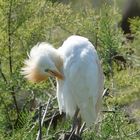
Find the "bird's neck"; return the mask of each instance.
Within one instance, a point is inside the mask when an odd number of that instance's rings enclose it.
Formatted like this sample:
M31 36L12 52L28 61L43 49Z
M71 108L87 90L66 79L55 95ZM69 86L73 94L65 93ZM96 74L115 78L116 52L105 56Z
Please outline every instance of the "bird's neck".
M53 49L53 53L52 53L51 57L57 69L61 72L62 72L63 64L63 60L57 50L58 49Z

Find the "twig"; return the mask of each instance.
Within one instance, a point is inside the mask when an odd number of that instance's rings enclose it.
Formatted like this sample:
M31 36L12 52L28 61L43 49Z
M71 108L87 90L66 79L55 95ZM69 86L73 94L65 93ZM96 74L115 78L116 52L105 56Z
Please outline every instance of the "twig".
M75 132L76 129L77 128L73 129L68 139L68 140L72 140L71 139Z
M47 134L46 135L48 136L51 125L54 117L56 113L55 111L51 118L47 131Z
M51 98L49 98L47 104L47 105L45 109L45 111L42 118L41 125L42 127L43 125L43 124L45 117L47 113L48 108L51 100Z
M40 103L39 110L39 129L36 140L41 140L42 138L42 132L41 119L42 111L42 107Z
M103 110L100 112L107 113L116 113L116 111L114 110Z
M104 97L110 95L108 93L109 89L107 88L105 89L104 90L102 95L103 99Z
M29 129L28 134L30 134L37 124L37 122L35 122L32 126L30 130Z
M39 113L39 129L37 135L36 140L41 140L42 136L42 128L45 117L47 113L48 108L50 103L50 99L52 98L49 98L47 103L43 116L41 121L42 106L40 104Z
M81 127L79 133L80 137L81 136L86 125L86 123L84 122Z

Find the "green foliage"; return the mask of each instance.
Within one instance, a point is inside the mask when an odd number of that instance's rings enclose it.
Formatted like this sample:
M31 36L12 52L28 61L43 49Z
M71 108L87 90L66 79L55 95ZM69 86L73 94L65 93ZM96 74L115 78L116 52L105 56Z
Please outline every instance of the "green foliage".
M97 131L95 127L95 129L94 131L92 130L89 131L90 135L85 133L85 135L83 136L85 140L87 139L90 140L102 140L117 139L122 140L120 139L127 140L131 140L132 138L137 139L137 134L136 134L132 132L136 132L138 128L136 124L133 124L129 123L129 120L123 113L116 110L115 112L107 112L103 114L103 117L101 122L96 127L98 127L98 129Z
M105 82L105 86L110 88L113 98L107 98L104 102L105 107L109 109L120 108L114 112L116 113L104 113L101 120L98 125L98 130L96 134L95 128L92 128L83 134L83 139L89 140L119 139L127 140L132 139L139 140L139 134L135 133L139 129L137 121L130 122L130 120L123 111L123 107L127 107L136 101L140 101L139 90L140 92L139 77L139 55L140 51L139 47L140 41L140 23L138 18L131 20L131 27L135 37L132 42L125 40L125 43L123 44L124 37L121 31L116 24L120 19L120 16L117 7L112 7L105 5L100 12L90 8L78 10L73 10L70 5L65 5L61 3L57 3L56 1L44 0L28 1L19 0L13 1L1 0L0 3L0 49L0 121L0 139L11 140L19 140L21 139L26 140L35 139L38 132L38 120L34 118L38 112L37 108L40 101L43 105L51 97L52 101L52 105L54 108L49 110L46 119L58 109L56 100L53 101L53 97L55 97L55 86L56 84L53 79L48 80L48 82L43 82L39 84L32 84L26 81L20 74L20 70L23 65L23 61L27 57L27 53L37 42L46 41L53 44L55 47L59 47L68 36L72 34L78 34L87 37L95 46L101 59L104 71L106 73ZM69 131L71 120L69 120L64 122L59 122L55 130L51 127L43 126L42 129L44 139L52 140L54 138L58 138L63 131ZM117 70L117 66L113 60L114 55L121 54L127 61L127 66L125 70L119 71ZM139 108L132 114L136 117L139 113ZM127 52L132 49L132 54Z
M131 29L134 34L135 40L133 41L131 45L135 53L132 57L131 59L134 61L132 62L134 66L139 67L140 67L140 62L139 64L140 60L140 47L139 46L140 42L140 38L139 40L140 36L140 25L139 27L140 23L140 18L134 18L136 19L131 19L130 21L131 25Z
M109 7L105 5L102 9L102 13L101 11L98 27L98 33L99 47L99 52L100 52L103 63L105 73L109 73L113 74L113 57L121 52L120 50L122 46L121 42L122 38L122 34L120 30L120 28L119 30L116 24L116 21L120 21L119 20L120 15L118 14L118 10L114 8Z

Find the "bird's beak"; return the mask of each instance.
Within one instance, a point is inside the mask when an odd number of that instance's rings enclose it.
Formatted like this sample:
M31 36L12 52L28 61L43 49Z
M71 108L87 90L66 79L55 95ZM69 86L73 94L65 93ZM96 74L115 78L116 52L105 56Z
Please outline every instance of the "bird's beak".
M48 73L53 76L54 76L59 79L62 80L64 79L64 77L60 72L56 71L49 70Z

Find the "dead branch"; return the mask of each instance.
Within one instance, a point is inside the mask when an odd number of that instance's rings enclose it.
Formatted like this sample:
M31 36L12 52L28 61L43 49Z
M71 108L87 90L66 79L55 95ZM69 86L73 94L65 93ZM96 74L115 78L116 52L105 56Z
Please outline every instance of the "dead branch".
M51 100L50 99L52 98L49 98L44 112L42 119L41 120L42 112L42 105L40 105L39 110L39 129L37 135L36 140L41 140L42 138L42 128L46 114L47 114L48 108Z
M48 136L51 125L53 121L54 117L56 113L55 111L52 117L51 116L51 121L50 122L47 130L47 134L46 135Z

